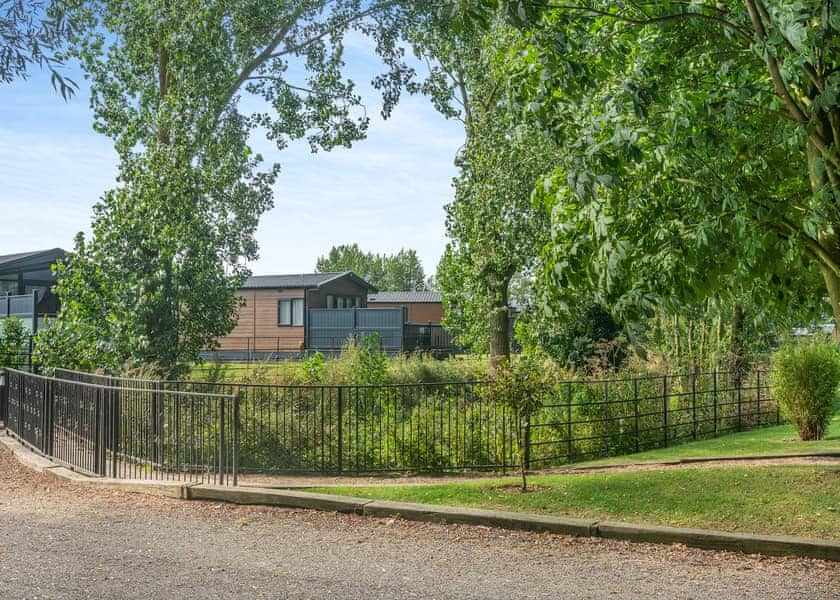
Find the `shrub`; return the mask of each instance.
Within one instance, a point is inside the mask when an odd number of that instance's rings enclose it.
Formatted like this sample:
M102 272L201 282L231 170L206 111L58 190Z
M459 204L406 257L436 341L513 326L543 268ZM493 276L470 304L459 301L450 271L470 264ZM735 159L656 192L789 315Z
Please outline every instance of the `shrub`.
M304 383L315 384L322 382L324 374L324 355L320 352L316 352L302 363L301 369L303 374L303 379Z
M15 317L8 317L0 322L0 367L5 366L13 368L19 368L25 363L24 356L26 345L27 333L21 320Z
M771 389L784 417L794 424L801 439L805 441L821 439L830 420L840 378L840 357L835 346L825 342L816 342L811 344L795 346L791 345L781 347L774 356L772 374Z

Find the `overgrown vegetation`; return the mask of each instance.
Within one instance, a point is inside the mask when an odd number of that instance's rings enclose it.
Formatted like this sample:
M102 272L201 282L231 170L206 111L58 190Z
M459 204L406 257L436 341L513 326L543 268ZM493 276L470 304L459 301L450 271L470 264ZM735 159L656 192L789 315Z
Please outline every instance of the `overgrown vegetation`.
M281 385L315 384L334 385L346 385L354 383L384 383L388 384L433 383L483 380L486 376L486 364L481 356L463 356L440 359L424 353L404 354L390 357L379 351L378 346L354 343L346 345L338 356L328 357L318 352L302 360L274 361L259 363L205 363L194 366L188 378L233 383L261 383Z

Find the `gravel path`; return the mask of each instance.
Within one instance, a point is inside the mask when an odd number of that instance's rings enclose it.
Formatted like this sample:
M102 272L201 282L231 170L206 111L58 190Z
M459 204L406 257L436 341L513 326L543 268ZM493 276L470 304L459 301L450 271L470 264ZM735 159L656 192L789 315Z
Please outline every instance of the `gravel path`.
M840 565L812 560L762 558L689 549L570 538L463 526L443 526L263 507L248 507L181 501L75 486L54 481L24 468L7 455L0 455L0 595L3 599L90 598L328 598L335 600L347 598L677 598L836 599L840 590Z

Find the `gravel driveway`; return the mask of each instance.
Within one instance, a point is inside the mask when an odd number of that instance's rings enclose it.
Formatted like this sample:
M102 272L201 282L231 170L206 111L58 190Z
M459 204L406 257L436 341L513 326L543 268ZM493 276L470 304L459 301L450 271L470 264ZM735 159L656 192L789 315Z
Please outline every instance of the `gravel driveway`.
M0 599L89 598L348 598L710 598L811 599L840 597L840 565L812 560L760 558L682 548L569 538L464 526L443 526L263 507L246 507L182 501L70 486L31 472L6 455L0 454Z

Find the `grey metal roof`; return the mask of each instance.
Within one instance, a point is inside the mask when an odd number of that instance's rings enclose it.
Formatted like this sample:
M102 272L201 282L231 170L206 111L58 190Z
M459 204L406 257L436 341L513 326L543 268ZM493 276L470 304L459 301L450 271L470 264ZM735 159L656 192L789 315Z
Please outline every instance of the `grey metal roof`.
M346 278L372 291L377 291L374 286L349 271L343 272L334 272L299 274L261 275L249 277L243 285L243 289L288 288L318 288L331 282Z
M48 270L49 266L65 256L65 251L60 248L54 248L52 249L35 251L5 255L0 255L0 274L34 270Z
M412 291L392 292L386 291L368 295L368 303L441 303L441 292L427 291Z

